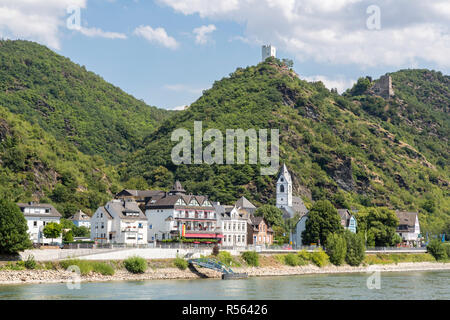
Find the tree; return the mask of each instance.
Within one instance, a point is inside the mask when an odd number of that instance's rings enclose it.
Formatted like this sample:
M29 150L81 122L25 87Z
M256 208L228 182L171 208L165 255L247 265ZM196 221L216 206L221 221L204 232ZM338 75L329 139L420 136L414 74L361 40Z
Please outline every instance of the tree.
M317 243L320 240L321 245L326 245L326 239L330 233L342 233L343 229L340 217L335 207L327 200L318 200L313 206L308 214L308 218L305 224L305 229L302 234L302 238L303 244Z
M61 225L55 222L51 222L47 224L46 224L43 230L44 236L47 238L51 238L53 243L53 238L57 238L61 235L62 227Z
M73 232L74 237L90 237L90 229L84 226L79 226L81 227L74 226L72 230Z
M28 229L26 220L23 214L15 203L12 202L5 199L0 199L0 253L11 254L15 254L19 252L32 247L32 245L27 232Z
M366 244L383 247L396 245L400 239L396 236L396 230L399 220L395 212L387 208L364 208L357 213L358 228L360 233L364 233L368 240Z
M355 234L348 230L345 230L344 234L345 242L346 240L347 251L346 255L345 260L349 265L354 266L359 266L365 258L365 249L364 240L361 235Z
M283 214L281 210L275 206L266 204L258 208L255 212L255 216L262 216L270 226L278 226L283 227L284 225Z
M357 82L353 87L350 92L352 96L356 96L361 95L371 86L371 82L369 78L367 77L360 77Z
M326 252L328 255L331 263L337 266L341 265L344 261L346 256L347 250L347 244L345 239L343 235L334 233L328 235L326 243Z
M71 242L74 241L73 232L72 230L68 230L67 232L64 232L63 239L63 241L67 242Z
M443 243L442 243L440 239L434 239L430 241L430 242L427 246L427 251L437 260L443 260L447 258L447 255L446 250Z

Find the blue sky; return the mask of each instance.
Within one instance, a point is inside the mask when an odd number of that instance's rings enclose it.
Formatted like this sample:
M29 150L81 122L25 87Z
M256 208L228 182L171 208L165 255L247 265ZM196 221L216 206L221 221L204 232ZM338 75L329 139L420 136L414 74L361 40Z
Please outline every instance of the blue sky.
M261 43L273 43L277 48L277 57L294 59L294 70L305 80L322 80L329 88L336 87L341 91L349 87L360 76L369 75L376 78L385 73L405 68L428 68L450 73L450 37L449 33L450 1L438 0L428 3L417 0L378 1L350 0L226 0L154 0L0 0L0 35L5 38L33 40L46 45L75 62L98 74L108 81L147 103L161 108L174 109L194 102L215 81L227 76L237 68L257 64L261 58ZM80 29L68 29L66 21L75 11L67 8L80 8Z

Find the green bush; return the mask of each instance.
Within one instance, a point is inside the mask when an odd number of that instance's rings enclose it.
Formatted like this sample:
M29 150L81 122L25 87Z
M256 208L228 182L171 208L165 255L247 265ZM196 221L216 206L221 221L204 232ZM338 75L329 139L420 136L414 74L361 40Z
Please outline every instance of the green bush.
M243 252L241 255L245 262L250 266L258 267L259 265L259 255L257 252L253 251L245 251L247 252Z
M224 264L228 266L230 266L233 261L232 255L227 251L221 251L216 255L216 259Z
M359 235L353 233L347 230L344 232L344 236L346 243L347 247L347 251L346 255L345 260L350 266L358 266L362 263L365 258L365 248L364 239Z
M329 258L327 254L320 248L310 254L311 260L313 263L320 267L325 266L327 263L328 265Z
M174 265L180 269L181 270L185 270L188 266L188 262L184 259L180 257L176 257L176 259L174 261Z
M299 265L299 259L298 255L297 255L293 253L290 253L284 256L284 263L287 265L291 266L295 266Z
M450 258L450 243L446 243L445 245L444 243L444 247L446 251L447 257L448 258Z
M92 262L93 271L100 274L105 275L114 275L115 271L113 267L109 264L102 262L94 262L93 264Z
M124 265L127 270L132 273L143 273L147 270L148 264L147 266L147 261L143 258L136 256L124 260Z
M26 261L24 261L24 265L26 269L28 269L32 270L36 269L37 265L36 261L35 260L33 255L29 255Z
M77 259L67 259L69 260L64 260L59 262L59 263L61 267L62 268L66 270L71 266L77 266L80 270L81 275L86 275L93 271L93 265L90 261Z
M438 239L434 239L429 242L429 243L427 247L427 251L437 260L444 260L447 258L447 254L446 249L443 243Z
M341 235L333 233L327 237L326 248L326 252L328 255L331 263L337 266L342 265L344 262L346 255L347 251L347 247L345 238Z

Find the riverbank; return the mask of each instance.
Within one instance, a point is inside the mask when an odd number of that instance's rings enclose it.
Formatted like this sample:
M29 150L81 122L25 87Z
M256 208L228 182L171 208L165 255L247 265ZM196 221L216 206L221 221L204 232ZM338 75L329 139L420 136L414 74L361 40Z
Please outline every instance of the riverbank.
M322 267L318 267L314 265L298 266L293 267L284 265L257 267L236 267L232 269L236 272L245 273L252 277L277 276L319 274L354 273L361 273L378 271L383 272L435 271L442 270L450 270L450 263L426 262L403 262L405 263L374 265L370 265L355 267L347 266L337 266L329 265ZM125 270L116 270L115 275L103 275L92 272L90 274L81 276L80 281L85 282L148 280L177 279L221 278L221 274L215 271L202 268L181 270L174 267L166 267L162 268L149 268L145 273L139 274L132 274ZM68 282L75 279L74 274L64 270L61 269L57 270L0 270L0 285L15 284L58 283Z

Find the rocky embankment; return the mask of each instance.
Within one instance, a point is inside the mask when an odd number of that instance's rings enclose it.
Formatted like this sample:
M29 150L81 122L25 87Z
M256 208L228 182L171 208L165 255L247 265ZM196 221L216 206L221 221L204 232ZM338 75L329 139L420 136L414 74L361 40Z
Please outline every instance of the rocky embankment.
M417 263L404 263L381 265L362 266L358 267L340 266L339 267L330 265L321 268L312 265L292 267L286 266L260 267L244 267L234 268L234 272L246 273L250 276L272 276L291 275L314 274L341 273L359 273L379 271L384 272L395 272L446 270L450 270L450 263L415 262ZM176 268L161 268L157 269L148 269L144 274L132 274L125 270L117 270L113 276L106 276L94 273L90 273L89 275L81 276L80 281L85 282L148 280L179 279L221 278L221 273L204 268L180 270ZM75 274L62 270L23 270L19 271L9 270L2 270L0 273L0 285L11 284L55 283L59 283L72 282L78 278Z

